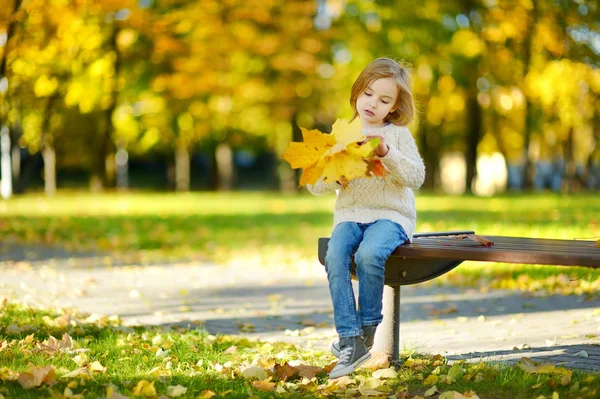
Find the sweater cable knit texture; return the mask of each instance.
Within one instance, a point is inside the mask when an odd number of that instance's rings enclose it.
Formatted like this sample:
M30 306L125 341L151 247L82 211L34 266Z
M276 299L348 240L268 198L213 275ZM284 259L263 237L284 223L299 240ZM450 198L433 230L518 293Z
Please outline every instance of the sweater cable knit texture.
M388 219L398 223L402 226L411 241L416 225L416 212L414 190L419 188L423 184L425 176L425 167L419 153L415 141L407 127L391 124L382 127L363 129L363 134L383 136L389 149L387 155L380 158L384 166L388 169L389 173L385 178L379 177L353 179L345 189L339 183L326 183L320 178L315 185L307 185L308 190L315 195L322 195L337 191L337 198L334 210L333 229L338 224L347 221L361 223L370 223L380 219Z

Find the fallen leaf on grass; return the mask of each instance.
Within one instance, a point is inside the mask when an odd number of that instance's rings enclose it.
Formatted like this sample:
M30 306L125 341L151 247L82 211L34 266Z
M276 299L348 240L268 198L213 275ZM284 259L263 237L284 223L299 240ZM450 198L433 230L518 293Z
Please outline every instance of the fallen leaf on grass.
M321 372L323 371L323 369L319 367L307 365L300 365L295 367L298 371L301 377L311 379Z
M90 370L86 367L82 367L66 374L62 375L61 378L70 378L79 377L92 378L92 374Z
M177 386L168 386L167 389L167 395L171 397L177 397L183 395L187 392L187 388L180 385L175 385Z
M46 383L48 385L53 385L56 380L56 375L53 366L39 367L35 366L30 368L28 372L23 372L19 374L18 381L24 389L29 389L33 387L39 387L42 383Z
M274 388L276 384L273 382L271 382L272 377L268 377L270 378L260 381L254 381L253 383L253 387L261 391L272 391Z
M432 374L428 376L423 382L424 385L431 385L436 384L439 378L437 375Z
M254 378L258 379L259 380L263 380L267 378L268 374L266 370L261 367L255 366L251 366L244 368L241 372L242 376L247 379Z
M83 393L76 394L68 387L66 387L63 392L63 396L66 398L71 399L83 399Z
M209 390L204 390L206 391L202 391L200 395L199 395L197 399L210 399L217 394L213 391ZM221 395L225 396L225 392Z
M455 364L449 369L448 374L448 376L453 378L457 381L461 380L464 375L464 371L462 367L457 364Z
M274 368L274 371L277 377L281 380L285 381L291 378L297 374L299 373L298 369L289 365L290 364L286 363L282 365L276 364Z
M99 363L101 362L95 361L89 365L88 368L93 372L106 372L107 370L107 368L101 365L103 364Z
M424 393L424 397L429 397L434 395L439 392L438 388L434 385Z
M373 372L372 376L375 378L381 379L388 378L393 378L397 377L397 373L393 367L392 368L380 369L374 372Z
M454 391L443 392L439 397L439 399L479 399L479 398L475 393L471 391L466 393L468 395L464 395L458 392Z
M157 395L156 390L154 386L154 381L150 382L145 380L140 380L132 392L133 395L142 396L155 396Z
M564 368L557 367L552 364L546 364L536 365L530 358L524 357L519 362L517 366L526 372L532 374L542 374L557 375L562 376L561 381L564 385L570 381L572 375L572 371Z
M67 351L72 349L73 345L71 337L65 333L59 342L55 337L51 336L48 339L41 343L38 342L38 348L43 352L49 354L53 354L56 352Z
M13 381L18 380L19 377L19 373L13 371L5 367L1 367L0 370L0 380L3 381Z

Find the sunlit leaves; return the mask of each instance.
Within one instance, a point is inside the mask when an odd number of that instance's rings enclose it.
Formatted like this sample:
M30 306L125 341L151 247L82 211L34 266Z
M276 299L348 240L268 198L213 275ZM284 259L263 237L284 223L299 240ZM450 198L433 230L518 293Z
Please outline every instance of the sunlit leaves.
M453 36L451 44L453 51L458 54L462 55L469 58L473 58L480 55L484 53L486 49L485 44L473 31L464 29L456 32Z
M300 143L292 143L281 157L289 162L292 168L303 168L304 172L299 185L310 184L315 184L320 176L326 182L339 182L345 187L350 180L361 177L371 177L370 170L376 175L381 176L385 175L385 170L378 167L379 160L373 159L375 149L379 143L379 139L371 139L365 142L365 138L361 131L361 125L357 119L353 124L343 120L338 120L333 124L332 134L328 135L316 130L302 129L304 142Z

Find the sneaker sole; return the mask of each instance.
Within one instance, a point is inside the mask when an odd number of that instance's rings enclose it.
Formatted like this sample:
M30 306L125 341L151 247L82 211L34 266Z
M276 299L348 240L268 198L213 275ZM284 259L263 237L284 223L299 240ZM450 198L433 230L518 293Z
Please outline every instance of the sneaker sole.
M352 373L354 371L364 363L371 358L371 356L370 352L368 352L356 361L348 366L338 370L334 373L333 370L328 376L332 379L338 378Z

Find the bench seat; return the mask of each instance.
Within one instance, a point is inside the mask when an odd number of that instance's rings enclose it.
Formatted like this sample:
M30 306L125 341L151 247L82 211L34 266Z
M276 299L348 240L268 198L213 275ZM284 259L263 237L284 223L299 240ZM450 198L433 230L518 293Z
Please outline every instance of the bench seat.
M600 248L595 241L493 236L479 236L493 243L490 247L464 237L474 231L452 231L450 232L424 233L415 234L411 243L407 243L398 247L388 259L386 265L384 299L383 307L384 321L376 333L374 350L389 353L394 361L399 361L400 335L400 308L401 294L400 289L402 285L414 284L430 280L446 273L467 260L507 263L534 264L560 266L580 266L600 269ZM318 254L319 260L323 266L329 238L319 238L318 243ZM351 274L355 275L355 266L353 262Z

